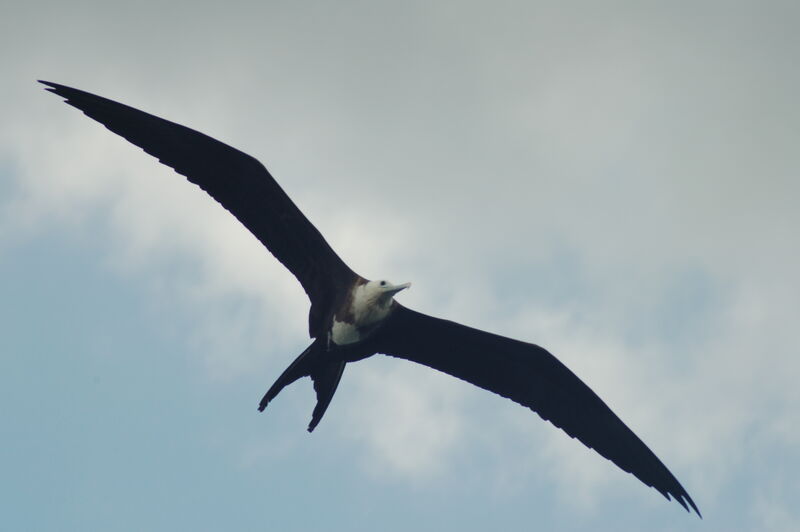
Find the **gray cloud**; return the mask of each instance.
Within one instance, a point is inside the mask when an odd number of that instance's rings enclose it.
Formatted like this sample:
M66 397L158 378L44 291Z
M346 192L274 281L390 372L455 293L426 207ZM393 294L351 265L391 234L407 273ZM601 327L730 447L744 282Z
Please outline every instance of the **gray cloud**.
M797 7L792 3L615 4L481 3L330 4L239 6L115 6L88 2L82 5L26 4L5 20L1 56L7 75L6 118L0 125L0 155L15 177L1 216L4 239L36 231L102 232L111 265L124 275L149 276L155 297L198 320L197 349L205 352L209 376L231 379L252 370L278 372L285 353L299 349L306 302L294 280L224 211L140 152L41 93L31 82L40 76L84 88L201 129L260 158L344 257L362 274L415 282L402 301L426 311L546 345L588 381L664 457L698 501L722 507L717 498L754 451L780 448L785 460L796 465L799 433L791 420L800 403L793 377L798 374L793 325L798 319L798 158ZM395 422L387 429L371 409L345 417L348 438L365 445L368 469L412 479L434 464L447 476L448 457L480 444L467 413L475 397L437 377L409 378L413 371L392 365L350 371L343 386L353 387L341 409L368 401L377 385L388 391L372 408L390 411ZM486 422L500 440L512 435L543 439L543 450L530 451L530 470L546 470L562 488L584 483L587 500L604 497L611 469L556 431L530 433L531 413L521 411ZM796 510L761 496L752 503L753 520L781 529L798 520ZM268 362L225 349L231 343L270 350ZM775 463L747 473L757 481L774 475ZM498 479L512 466L498 458ZM409 434L418 445L407 453Z

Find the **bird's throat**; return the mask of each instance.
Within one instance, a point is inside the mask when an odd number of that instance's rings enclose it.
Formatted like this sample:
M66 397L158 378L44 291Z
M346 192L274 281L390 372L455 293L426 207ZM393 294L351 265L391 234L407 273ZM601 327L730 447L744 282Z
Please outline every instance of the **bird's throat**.
M361 284L353 288L349 297L339 311L334 314L330 330L330 340L337 345L345 345L357 343L367 338L380 322L388 317L393 301L391 295L369 293L365 285Z

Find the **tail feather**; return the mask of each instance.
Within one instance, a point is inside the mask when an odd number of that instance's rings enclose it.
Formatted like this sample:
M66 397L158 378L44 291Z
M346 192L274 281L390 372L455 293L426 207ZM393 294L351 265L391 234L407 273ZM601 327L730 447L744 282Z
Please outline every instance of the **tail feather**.
M317 396L317 402L307 431L312 432L321 420L329 405L341 379L346 362L342 360L325 356L326 352L321 342L315 341L293 361L291 365L286 369L269 389L260 402L258 410L263 411L274 398L287 386L303 377L310 376Z
M316 341L300 354L280 376L269 389L261 400L258 409L260 411L264 411L270 401L272 401L285 387L293 383L303 377L311 375L313 368L313 350L316 344Z
M337 388L344 370L346 363L342 361L322 363L314 369L310 375L313 381L315 390L317 397L317 403L312 414L312 418L308 427L308 431L312 432L319 423L328 407Z

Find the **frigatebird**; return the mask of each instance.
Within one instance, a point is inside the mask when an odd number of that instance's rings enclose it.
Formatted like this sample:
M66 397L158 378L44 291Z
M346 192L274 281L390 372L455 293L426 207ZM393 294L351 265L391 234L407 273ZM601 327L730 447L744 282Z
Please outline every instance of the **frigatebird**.
M426 365L512 400L528 408L665 496L674 498L689 512L689 506L700 516L698 508L680 483L656 456L581 379L544 348L417 312L398 303L393 297L411 284L393 284L385 280L367 280L347 266L258 160L207 135L106 98L51 82L39 81L67 102L140 148L203 189L231 213L299 280L311 302L307 328L313 342L296 358L264 395L257 409L262 412L283 388L303 377L310 376L318 399L307 431L312 432L322 418L338 386L346 364L380 353Z

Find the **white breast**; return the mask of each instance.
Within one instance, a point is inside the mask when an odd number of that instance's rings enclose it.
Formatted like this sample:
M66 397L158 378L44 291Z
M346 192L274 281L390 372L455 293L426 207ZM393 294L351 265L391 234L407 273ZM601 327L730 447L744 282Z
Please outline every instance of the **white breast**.
M386 318L390 312L391 302L391 297L381 297L385 292L374 282L354 287L351 302L351 306L347 313L354 318L352 322L346 321L339 321L334 317L330 333L330 340L339 345L345 345L359 342L364 339L372 327L371 326Z
M358 327L351 323L338 321L334 318L333 324L331 329L330 336L331 341L338 345L344 345L356 343L361 339Z

